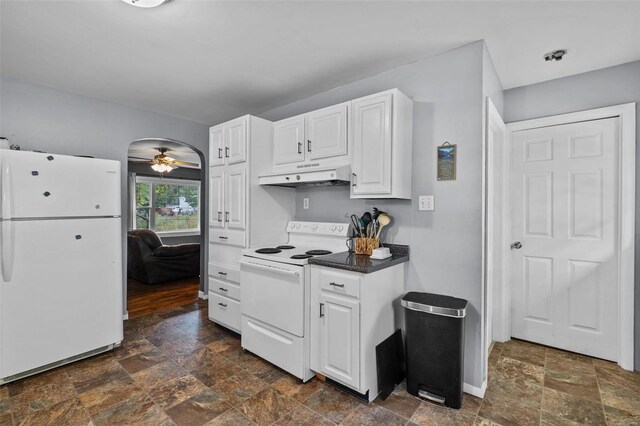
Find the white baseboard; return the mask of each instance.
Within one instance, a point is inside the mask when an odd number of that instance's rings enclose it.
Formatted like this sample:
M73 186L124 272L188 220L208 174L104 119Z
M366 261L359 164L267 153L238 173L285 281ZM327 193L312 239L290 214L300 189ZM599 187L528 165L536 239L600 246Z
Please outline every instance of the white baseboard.
M207 300L208 298L208 293L200 291L198 293L198 297L203 300Z
M463 384L463 390L464 392L479 398L484 398L485 393L487 388L487 383L486 378L483 382L482 386L480 388L466 383Z
M124 319L122 320L128 320L129 318L128 312L124 313L122 318Z

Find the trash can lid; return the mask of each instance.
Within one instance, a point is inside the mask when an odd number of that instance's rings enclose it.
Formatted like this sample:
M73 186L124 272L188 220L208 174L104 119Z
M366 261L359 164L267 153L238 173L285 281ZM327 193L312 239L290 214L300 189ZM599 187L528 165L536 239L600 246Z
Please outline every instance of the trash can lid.
M430 313L432 314L459 318L466 317L466 312L467 300L448 296L429 293L417 292L410 292L402 297L401 302L402 306L408 309Z

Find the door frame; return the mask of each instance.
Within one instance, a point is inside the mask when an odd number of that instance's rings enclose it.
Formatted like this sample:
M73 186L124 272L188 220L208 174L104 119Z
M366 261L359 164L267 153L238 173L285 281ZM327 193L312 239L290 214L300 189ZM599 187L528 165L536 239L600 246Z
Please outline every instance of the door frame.
M635 215L636 139L636 103L628 103L619 105L509 123L507 127L510 133L526 130L601 119L618 117L620 119L619 186L618 215L618 250L619 254L618 269L619 300L618 355L617 363L625 370L634 370L634 299ZM502 295L495 300L501 305L497 309L503 314L492 318L501 332L499 336L494 334L495 338L505 341L510 339L511 315L510 280L503 280L494 287ZM502 222L502 235L510 236L511 228L510 219L508 215ZM502 277L510 277L510 262L503 262ZM510 246L499 247L507 260L510 256ZM504 158L503 170L510 170L510 155ZM507 173L505 191L509 189L510 173ZM490 198L487 202L487 210L491 209ZM485 241L491 240L485 235Z

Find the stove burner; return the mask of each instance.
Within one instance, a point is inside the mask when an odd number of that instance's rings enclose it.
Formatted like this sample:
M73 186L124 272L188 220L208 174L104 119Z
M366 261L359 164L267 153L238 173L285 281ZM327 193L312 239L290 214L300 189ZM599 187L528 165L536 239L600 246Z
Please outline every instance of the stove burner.
M282 251L280 249L276 248L261 248L254 251L259 254L274 254L279 253Z
M295 246L289 245L281 245L276 247L276 248L282 250L288 250L295 249Z
M310 250L305 253L308 255L316 256L332 254L332 252L328 250Z
M291 259L307 259L313 257L312 255L306 254L299 254L291 256Z

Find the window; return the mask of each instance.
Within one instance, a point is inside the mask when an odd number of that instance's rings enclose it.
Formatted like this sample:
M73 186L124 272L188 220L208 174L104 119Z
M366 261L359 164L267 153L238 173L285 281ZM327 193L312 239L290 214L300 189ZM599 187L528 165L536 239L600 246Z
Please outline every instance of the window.
M200 182L140 177L136 177L135 192L135 229L151 229L159 233L186 233L199 232L200 228L199 208L200 194Z

